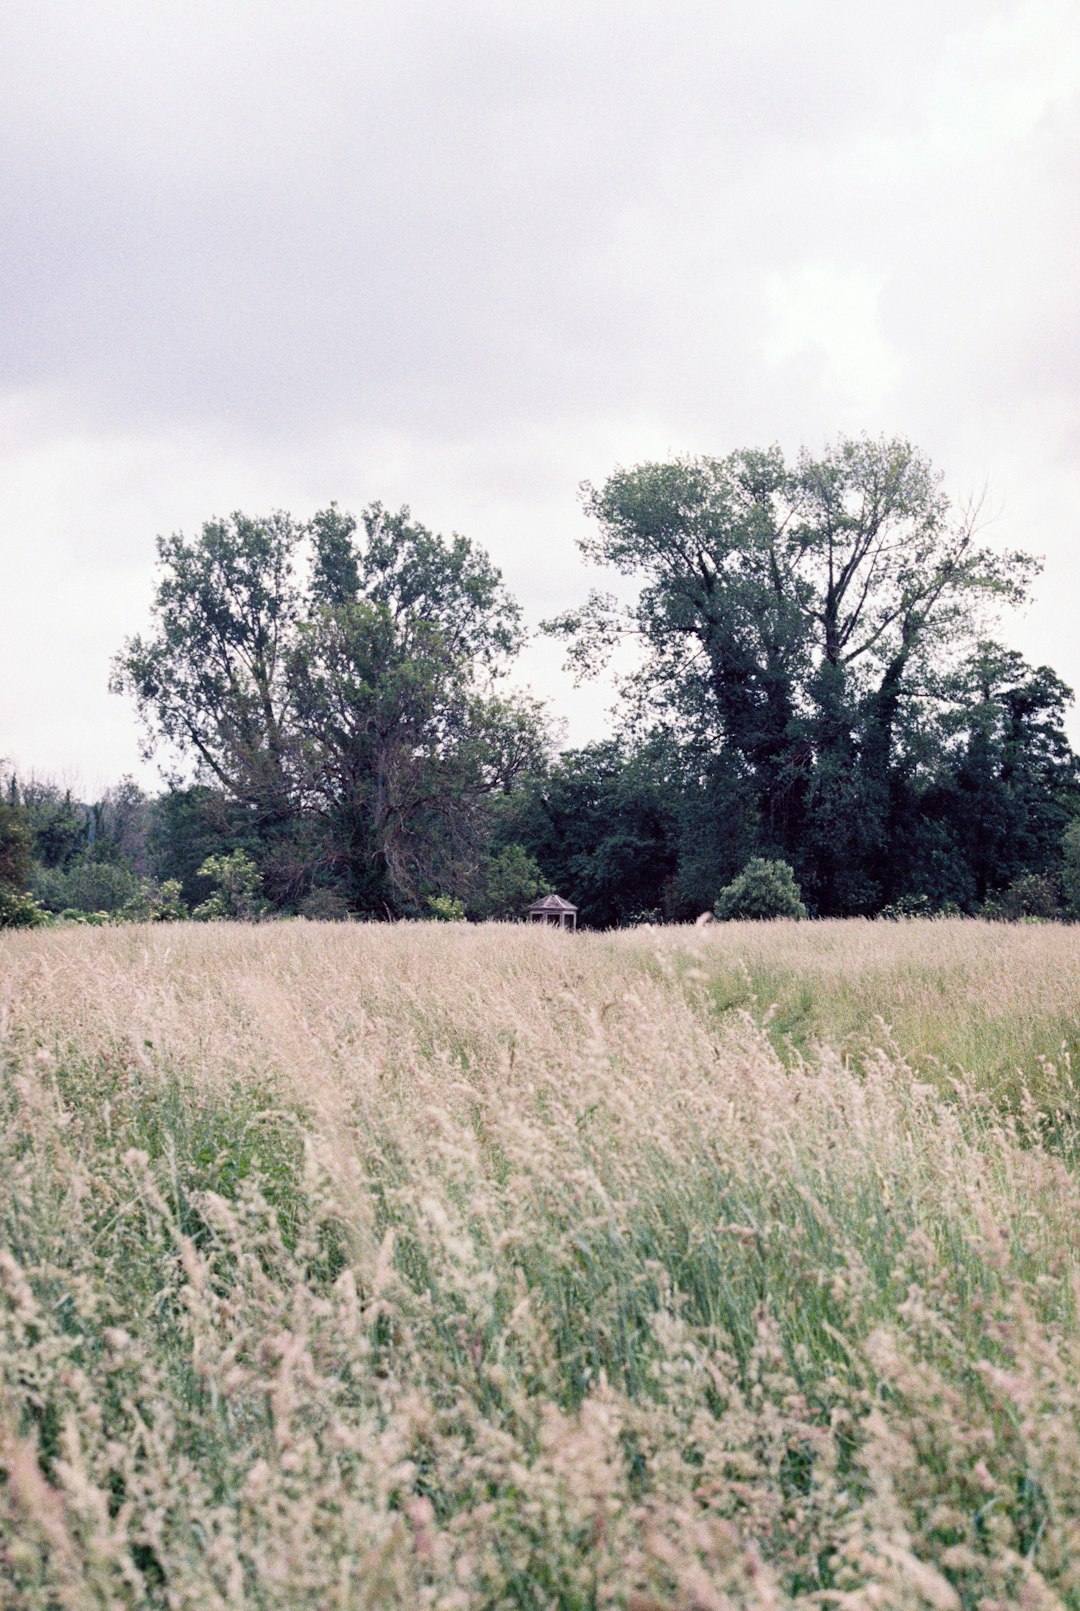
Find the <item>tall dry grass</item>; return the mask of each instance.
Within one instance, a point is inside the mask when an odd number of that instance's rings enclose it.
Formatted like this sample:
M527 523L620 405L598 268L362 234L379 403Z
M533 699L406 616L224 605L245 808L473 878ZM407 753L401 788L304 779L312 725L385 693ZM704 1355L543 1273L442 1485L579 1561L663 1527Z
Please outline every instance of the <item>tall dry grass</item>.
M582 937L499 927L291 925L35 932L0 936L0 1583L6 1607L668 1607L1080 1607L1080 1373L1074 1097L1068 1051L1080 995L1080 932L959 924L753 926Z

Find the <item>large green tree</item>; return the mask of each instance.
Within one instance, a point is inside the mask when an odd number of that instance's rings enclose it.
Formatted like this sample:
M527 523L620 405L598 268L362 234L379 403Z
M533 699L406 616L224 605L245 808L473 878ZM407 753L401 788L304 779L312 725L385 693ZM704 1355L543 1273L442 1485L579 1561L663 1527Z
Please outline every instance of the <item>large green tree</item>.
M27 891L32 869L32 833L15 796L15 788L9 784L8 799L0 798L0 928L35 926L43 921L42 913Z
M65 868L85 856L90 841L91 815L88 806L74 798L70 789L40 778L21 779L12 774L7 783L8 802L20 808L23 819L31 834L32 854L35 862L47 868Z
M489 801L541 758L543 722L534 702L498 692L499 677L521 641L520 614L487 557L460 535L445 541L411 520L407 510L391 515L376 504L365 512L360 524L334 508L315 517L312 610L300 624L290 665L304 791L332 826L339 861L356 902L370 909L389 899L415 904L431 889L467 894L476 880L489 837Z
M32 836L24 815L18 805L7 800L0 799L0 884L24 893L29 883L31 867Z
M536 862L552 888L579 907L579 921L586 927L612 927L647 915L686 915L672 905L672 890L678 862L679 796L667 764L669 758L662 746L632 747L617 740L606 740L563 754L550 768L527 777L503 804L499 830L504 841L521 845Z
M149 634L131 637L114 663L112 690L133 695L145 731L147 757L163 743L196 762L201 777L215 782L227 795L254 807L265 821L284 820L292 814L295 791L287 662L301 605L297 568L303 528L285 513L254 519L237 512L231 518L208 521L193 540L178 534L157 538L159 567Z
M115 664L113 686L134 696L152 748L163 742L195 761L197 776L251 813L255 834L274 849L261 859L268 890L280 898L296 898L298 857L311 877L341 882L356 910L414 910L431 888L466 892L488 837L486 802L535 759L542 744L542 721L534 703L502 693L498 684L521 640L520 615L494 566L466 537L440 537L400 512L372 504L358 520L332 505L303 526L287 515L208 522L196 538L162 538L151 634L130 639Z
M1058 872L1063 835L1077 808L1078 766L1065 734L1064 717L1072 692L1048 666L1032 668L1021 655L994 642L980 642L944 690L953 702L942 723L951 744L938 773L939 787L925 802L950 821L957 850L955 860L968 868L971 900L981 901L1024 875Z
M569 641L571 661L586 676L602 666L616 644L629 637L639 646L639 666L624 687L638 724L662 728L703 754L724 755L730 783L739 778L761 851L790 860L817 911L872 911L886 892L899 780L904 776L908 730L917 726L959 649L975 638L985 605L1020 599L1037 566L1027 555L997 552L978 542L973 512L953 510L929 461L905 442L845 438L818 457L804 450L789 464L778 448L640 465L584 491L596 527L581 545L588 559L621 572L638 585L629 603L601 591L548 626Z

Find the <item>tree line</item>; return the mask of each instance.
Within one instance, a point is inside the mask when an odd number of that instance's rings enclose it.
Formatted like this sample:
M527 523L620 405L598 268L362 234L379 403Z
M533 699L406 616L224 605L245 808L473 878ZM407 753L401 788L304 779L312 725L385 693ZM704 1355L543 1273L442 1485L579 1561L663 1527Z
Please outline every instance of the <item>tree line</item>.
M129 782L85 804L54 787L8 776L0 827L0 884L8 909L59 914L511 917L551 887L575 902L587 926L685 919L712 908L751 863L783 864L802 909L820 917L949 911L1033 917L1075 913L1080 897L1080 779L1063 723L1071 692L1049 666L1032 666L996 637L1002 610L1021 604L1039 568L1032 557L981 543L976 510L954 508L930 462L907 442L854 439L787 461L778 448L637 465L583 490L592 530L581 546L587 559L624 579L541 628L562 638L579 677L597 676L620 644L632 645L609 737L559 754L548 710L507 681L524 636L520 610L490 559L466 537L433 534L409 514L373 504L357 518L332 505L304 523L284 514L209 520L195 537L160 537L150 629L127 640L114 661L112 688L133 701L150 753L182 769L153 800Z

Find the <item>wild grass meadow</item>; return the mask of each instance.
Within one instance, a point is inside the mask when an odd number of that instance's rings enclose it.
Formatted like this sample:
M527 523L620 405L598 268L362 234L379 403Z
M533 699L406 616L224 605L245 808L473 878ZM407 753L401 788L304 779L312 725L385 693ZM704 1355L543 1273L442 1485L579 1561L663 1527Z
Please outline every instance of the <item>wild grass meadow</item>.
M804 1606L892 1611L1080 1607L1080 1097L1072 1071L1080 1039L1080 927L945 922L754 924L572 935L505 925L270 923L57 929L0 934L0 1601L6 1608L368 1608L697 1611Z

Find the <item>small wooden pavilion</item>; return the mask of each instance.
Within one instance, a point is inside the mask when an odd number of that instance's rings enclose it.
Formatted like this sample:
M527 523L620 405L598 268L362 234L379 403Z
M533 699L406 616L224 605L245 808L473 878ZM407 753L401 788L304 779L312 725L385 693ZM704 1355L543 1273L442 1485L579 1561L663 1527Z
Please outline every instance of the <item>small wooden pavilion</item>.
M572 931L576 930L577 908L556 894L549 894L534 902L528 909L528 919L530 923L543 923Z

